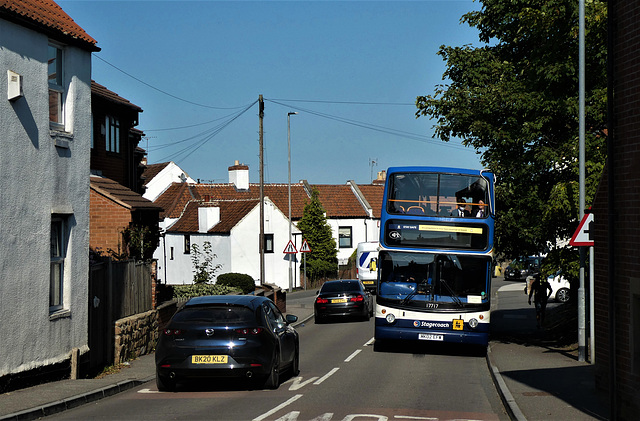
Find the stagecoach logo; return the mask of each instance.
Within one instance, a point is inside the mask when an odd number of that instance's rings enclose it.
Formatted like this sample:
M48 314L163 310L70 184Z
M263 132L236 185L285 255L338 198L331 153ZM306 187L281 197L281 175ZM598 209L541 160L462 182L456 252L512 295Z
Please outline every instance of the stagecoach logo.
M213 330L215 329L207 328L205 331L206 335L209 337L213 336L215 331Z
M413 324L415 328L420 327L420 321L414 321Z
M399 240L401 238L401 234L397 231L393 231L389 232L389 237L394 240Z

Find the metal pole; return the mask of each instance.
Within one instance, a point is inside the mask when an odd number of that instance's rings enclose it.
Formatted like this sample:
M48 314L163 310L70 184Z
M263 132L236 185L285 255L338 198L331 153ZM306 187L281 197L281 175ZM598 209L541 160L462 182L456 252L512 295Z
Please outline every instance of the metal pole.
M595 257L594 252L594 248L592 245L589 249L590 252L589 257L589 282L590 288L589 301L590 338L590 363L595 365L595 318L594 314L595 310L595 293L594 295L595 284L594 261Z
M585 0L579 0L579 217L581 221L584 215L585 201ZM578 360L582 362L586 361L585 308L584 278L585 266L585 259L586 251L585 247L580 247L580 284L578 292Z
M292 232L291 199L291 152L290 129L290 116L298 113L296 112L287 112L287 126L288 149L288 207L289 229L289 242L293 241L292 240ZM292 260L291 252L288 256L289 264L289 288L288 292L292 293L293 285Z
M262 286L265 282L264 253L264 164L263 141L263 129L264 105L263 96L259 94L259 162L260 160L259 169L260 187L259 185L260 199L259 209L260 211L259 232L260 276L260 283Z

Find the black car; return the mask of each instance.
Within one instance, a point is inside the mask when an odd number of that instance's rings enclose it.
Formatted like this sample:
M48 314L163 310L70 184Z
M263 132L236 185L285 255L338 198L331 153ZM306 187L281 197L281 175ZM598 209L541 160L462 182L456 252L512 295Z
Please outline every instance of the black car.
M509 264L505 271L504 278L506 280L525 280L529 276L539 272L542 258L533 256L529 257L521 257L514 260Z
M178 382L191 378L203 377L218 378L232 377L247 378L263 383L265 387L276 389L279 385L281 372L289 368L294 376L299 373L299 335L290 324L298 319L292 315L284 317L273 301L263 296L243 295L223 295L191 298L176 312L162 332L155 354L157 388L161 391L173 391Z
M367 320L372 316L374 310L372 296L365 288L360 280L335 280L325 282L319 291L314 303L314 312L316 323L320 323L325 319L329 317L346 316L355 316Z

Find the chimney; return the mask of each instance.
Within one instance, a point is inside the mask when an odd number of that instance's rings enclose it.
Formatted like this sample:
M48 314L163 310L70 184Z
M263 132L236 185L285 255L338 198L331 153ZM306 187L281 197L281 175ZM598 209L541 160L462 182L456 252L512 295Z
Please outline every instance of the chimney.
M376 180L374 180L373 179L372 184L377 185L384 185L386 180L386 170L383 170L379 172L378 171Z
M199 233L206 233L217 224L220 220L220 207L198 207L198 215Z
M239 160L236 160L234 165L228 168L229 174L229 183L234 185L237 190L249 190L249 167L244 164L239 164Z

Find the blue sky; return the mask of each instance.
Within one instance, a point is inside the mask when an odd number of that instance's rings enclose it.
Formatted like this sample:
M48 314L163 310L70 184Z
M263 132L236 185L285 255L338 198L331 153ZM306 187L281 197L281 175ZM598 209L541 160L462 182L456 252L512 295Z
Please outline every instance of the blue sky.
M101 51L93 55L93 79L144 109L138 128L147 134L140 146L148 150L149 163L174 161L193 178L209 182L228 182L227 169L236 161L249 165L251 182L259 182L259 140L258 95L265 98L264 137L265 182L287 183L287 112L299 112L291 117L291 181L305 179L314 184L342 184L349 180L368 184L378 171L398 165L435 165L480 168L479 155L457 142L444 143L432 137L433 122L423 117L415 119L415 97L431 93L442 80L445 64L436 53L441 45L479 45L476 31L459 22L463 14L482 5L471 0L419 1L115 1L59 0L58 4L97 41Z

